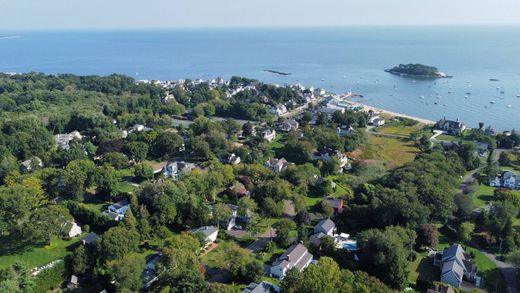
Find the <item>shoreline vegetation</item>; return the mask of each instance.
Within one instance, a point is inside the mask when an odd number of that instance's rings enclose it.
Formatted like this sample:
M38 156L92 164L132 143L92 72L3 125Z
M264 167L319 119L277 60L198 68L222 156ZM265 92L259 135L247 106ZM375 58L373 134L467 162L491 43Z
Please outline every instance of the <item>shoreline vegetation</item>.
M438 68L421 64L401 64L397 66L390 69L386 69L385 72L405 77L424 78L453 78L445 73L438 70Z
M358 107L362 108L362 111L367 112L371 111L376 114L382 115L386 115L390 116L407 118L410 119L415 120L421 123L426 124L432 124L432 125L436 123L435 121L427 119L401 113L391 111L367 105L362 103L349 100L349 104L350 102L354 107Z

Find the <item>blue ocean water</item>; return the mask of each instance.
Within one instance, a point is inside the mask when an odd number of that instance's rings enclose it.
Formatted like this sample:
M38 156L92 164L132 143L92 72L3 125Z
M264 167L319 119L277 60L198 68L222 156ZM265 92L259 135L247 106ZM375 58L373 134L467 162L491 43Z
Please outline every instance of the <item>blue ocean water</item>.
M0 35L18 35L20 38L0 38L0 71L90 74L124 73L139 79L166 79L228 77L239 75L279 84L296 82L337 92L353 91L365 95L360 101L373 106L433 120L443 117L460 120L475 128L480 121L502 130L514 128L520 129L520 66L520 27L368 27L280 29L208 29L148 31L44 32L0 32ZM402 63L421 63L435 66L454 77L450 79L428 80L414 80L391 75L382 70ZM293 73L287 77L265 72L264 68Z

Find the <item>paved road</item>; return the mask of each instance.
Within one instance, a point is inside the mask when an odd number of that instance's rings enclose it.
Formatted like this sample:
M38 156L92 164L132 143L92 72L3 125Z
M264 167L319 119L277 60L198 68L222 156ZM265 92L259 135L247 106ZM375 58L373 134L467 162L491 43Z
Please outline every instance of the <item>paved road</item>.
M271 231L267 231L259 235L257 235L257 239L250 244L247 248L249 250L253 253L257 253L263 250L263 249L267 244L269 241L271 236L274 237L276 236L276 230L273 228L271 228Z

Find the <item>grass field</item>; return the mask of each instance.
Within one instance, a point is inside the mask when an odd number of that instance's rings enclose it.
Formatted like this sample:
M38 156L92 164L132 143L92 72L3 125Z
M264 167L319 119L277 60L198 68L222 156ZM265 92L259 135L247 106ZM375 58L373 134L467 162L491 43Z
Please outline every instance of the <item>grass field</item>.
M423 124L419 124L412 126L407 126L400 124L394 125L396 124L388 124L381 127L379 127L375 128L375 131L381 133L389 134L400 135L410 136L411 134L416 132L422 130L424 126Z
M83 235L80 235L69 241L57 238L52 239L51 245L42 247L32 248L22 252L10 255L6 255L4 251L2 251L2 247L0 244L0 269L11 265L17 262L25 263L30 268L38 267L64 257L70 253L72 249L79 242Z
M476 208L481 208L490 203L493 198L493 196L495 188L490 186L484 185L479 185L478 189L474 192L471 196L473 203Z
M392 138L369 135L367 145L363 147L361 157L363 159L371 159L384 161L390 168L402 166L406 163L414 160L416 155L420 150L414 146L413 142L403 139Z

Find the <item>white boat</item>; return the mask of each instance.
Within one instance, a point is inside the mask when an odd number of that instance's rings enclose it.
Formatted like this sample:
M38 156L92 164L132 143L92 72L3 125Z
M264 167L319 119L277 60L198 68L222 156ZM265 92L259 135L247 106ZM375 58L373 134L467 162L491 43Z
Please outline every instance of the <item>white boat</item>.
M513 105L509 104L508 103L507 108L511 108L512 106Z

